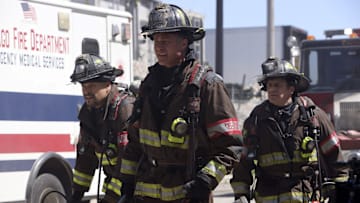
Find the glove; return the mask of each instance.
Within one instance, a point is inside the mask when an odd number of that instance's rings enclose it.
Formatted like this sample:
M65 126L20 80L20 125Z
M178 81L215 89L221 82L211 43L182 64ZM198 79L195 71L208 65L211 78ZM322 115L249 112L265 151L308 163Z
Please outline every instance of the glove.
M123 182L121 189L121 197L118 202L119 203L129 203L133 202L133 196L135 188L134 184L133 183L129 183Z
M324 183L323 190L322 190L324 199L328 199L327 202L330 203L334 203L338 202L336 200L336 189L335 184L329 183L328 184Z
M132 196L130 197L125 194L126 195L122 195L117 203L133 203L134 202L134 198Z
M195 179L188 182L184 185L184 188L186 192L186 197L193 200L209 200L209 196L211 192L212 184L212 178L204 174L199 174Z
M121 191L121 195L125 195L130 196L132 197L134 193L135 187L136 186L132 183L127 182L123 182L122 184Z
M236 196L235 198L235 202L233 203L248 203L249 202L246 196L242 195L241 196L237 198Z
M81 202L82 199L84 195L84 191L74 191L72 195L71 200L70 202L73 203L77 203Z

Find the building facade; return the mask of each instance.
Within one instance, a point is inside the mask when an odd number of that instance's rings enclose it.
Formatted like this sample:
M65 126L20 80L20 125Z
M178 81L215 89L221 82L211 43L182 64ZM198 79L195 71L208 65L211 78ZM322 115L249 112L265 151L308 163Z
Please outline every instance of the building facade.
M258 77L261 75L261 63L265 61L267 57L267 41L266 36L267 30L266 26L262 26L258 27L223 28L223 75L225 83L239 84L245 86L252 85L257 82ZM299 42L300 42L307 37L307 32L299 28L292 26L275 26L275 31L274 35L275 39L275 56L290 61L290 48L287 44L287 40L289 36L295 36ZM205 55L206 61L210 66L214 66L216 63L216 29L207 29L207 34L205 40L206 48Z

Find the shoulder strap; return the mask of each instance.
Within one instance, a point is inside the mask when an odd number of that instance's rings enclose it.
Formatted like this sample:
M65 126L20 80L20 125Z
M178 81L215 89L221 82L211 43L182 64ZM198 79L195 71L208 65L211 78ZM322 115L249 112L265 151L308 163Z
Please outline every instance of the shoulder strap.
M212 71L212 69L207 66L202 67L199 63L195 63L194 65L193 63L193 68L191 70L190 76L187 82L187 86L186 90L188 97L188 103L187 108L188 112L192 115L196 114L201 111L200 110L200 93L201 87L203 83L206 78L208 72Z
M319 125L315 116L315 112L314 109L317 108L313 105L307 105L309 104L307 100L303 97L299 96L297 102L298 103L300 112L300 116L299 120L302 122L307 123L305 122L311 123L315 126L317 126Z
M209 66L205 65L201 66L199 63L195 63L193 66L190 76L187 82L188 84L188 91L189 95L195 95L199 96L201 87L203 84L205 80L210 81L212 80L208 78L213 75L213 71ZM216 75L215 72L214 75Z
M128 95L129 94L124 91L121 91L117 94L115 94L110 103L109 108L108 120L116 120L118 116L118 112L120 105L122 102Z
M210 70L210 71L212 70L207 67L209 66L205 66L203 67L198 63L196 63L193 68L189 79L188 82L189 85L194 85L199 88L201 87L201 85L205 78L206 73Z

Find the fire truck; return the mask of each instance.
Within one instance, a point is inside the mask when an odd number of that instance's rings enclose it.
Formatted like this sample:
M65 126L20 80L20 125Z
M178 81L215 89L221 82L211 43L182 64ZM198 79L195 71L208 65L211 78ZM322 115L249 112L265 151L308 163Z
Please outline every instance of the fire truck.
M34 200L34 195L45 197L49 191L56 191L67 196L71 195L72 169L76 155L75 146L79 130L79 124L77 119L78 109L83 102L80 84L75 85L70 82L70 76L73 71L76 57L83 53L97 53L108 61L113 67L124 69L124 74L116 80L120 83L130 84L132 77L132 43L131 34L132 16L129 12L108 9L61 0L2 0L0 10L0 74L0 202L65 202L53 199L53 201ZM92 186L92 194L96 194L97 185ZM95 176L92 184L97 184ZM53 192L48 197L55 196Z
M324 32L326 39L316 40L310 36L308 40L303 40L300 45L298 51L300 58L299 63L300 71L304 73L311 81L310 88L304 95L308 96L313 99L315 103L327 112L335 127L339 135L341 145L347 159L356 156L359 160L360 144L360 37L360 29L346 29L342 30L328 30Z
M337 132L340 143L345 160L341 162L334 163L334 165L349 167L349 177L347 181L342 183L335 183L336 193L336 202L360 202L360 115L360 29L344 29L342 30L328 30L324 32L327 39L316 40L311 36L304 40L298 45L296 38L293 36L288 38L288 45L291 51L292 63L299 68L302 73L310 79L310 86L309 90L302 94L309 97L320 107L326 112L333 123ZM335 184L329 182L324 182L323 187Z

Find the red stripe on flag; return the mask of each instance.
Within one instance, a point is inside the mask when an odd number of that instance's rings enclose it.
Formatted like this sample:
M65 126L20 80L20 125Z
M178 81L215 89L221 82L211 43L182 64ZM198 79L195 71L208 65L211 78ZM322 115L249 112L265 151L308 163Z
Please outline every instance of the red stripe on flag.
M75 146L70 144L70 134L0 134L0 153L15 153L38 152L45 152L49 151L60 152L74 151Z

